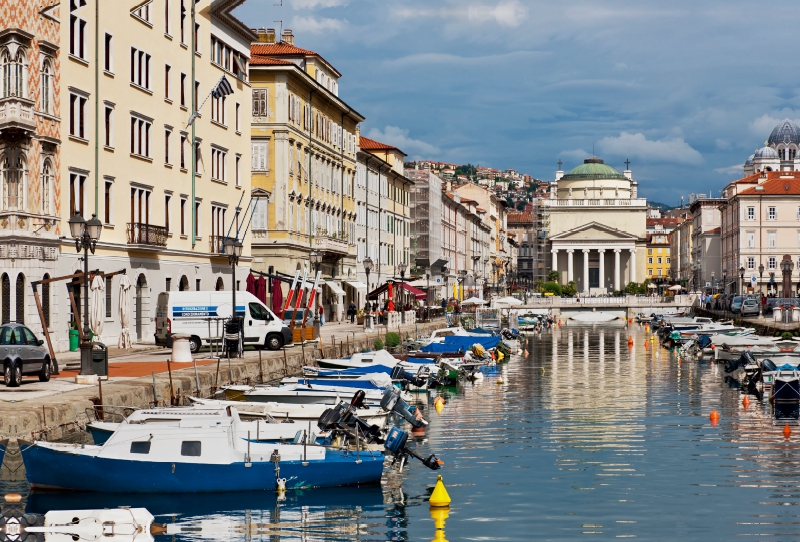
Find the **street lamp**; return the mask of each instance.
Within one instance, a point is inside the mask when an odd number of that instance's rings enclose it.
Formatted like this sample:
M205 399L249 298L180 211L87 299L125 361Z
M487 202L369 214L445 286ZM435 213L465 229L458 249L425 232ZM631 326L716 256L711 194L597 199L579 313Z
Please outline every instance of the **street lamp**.
M466 270L459 270L458 272L458 276L457 280L460 286L459 297L463 298L463 292L464 284L467 272Z
M760 280L759 290L762 294L763 296L763 273L765 269L765 268L762 262L759 266L758 268Z
M402 262L396 266L401 278L400 298L401 302L401 313L405 304L402 303L403 296L405 295L404 288L404 279L405 273L407 269L407 263Z
M311 251L309 255L309 259L312 265L313 265L314 271L318 271L322 260L322 254L315 251Z
M712 277L711 286L711 294L714 295L715 291L715 285L716 287L715 278L715 273L712 269L711 274L711 279Z
M224 253L228 258L232 268L232 318L236 318L237 314L236 307L236 279L235 268L243 251L243 244L235 238L225 238L223 241L223 245Z
M374 264L370 257L366 257L363 262L364 270L366 275L367 285L367 296L369 295L369 290L370 286L369 279L370 272L372 271ZM367 303L369 302L368 297L367 298Z
M89 375L93 374L91 367L92 359L92 346L89 336L89 295L88 252L95 253L96 244L100 237L103 226L94 213L88 222L80 215L76 213L68 222L71 234L74 240L77 252L84 251L84 274L83 278L84 292L84 326L83 341L80 348L81 352L81 364L80 375Z
M726 294L727 294L727 269L725 268L723 268L723 293Z
M426 266L425 273L427 281L426 298L426 306L428 311L429 311L430 303L430 284L431 268Z
M739 268L741 283L741 289L740 291L741 295L745 295L744 278L745 269L743 266Z
M492 265L491 263L493 275L493 279L495 290L497 290L498 280L497 271L498 273L498 266L496 262L497 261L492 261Z

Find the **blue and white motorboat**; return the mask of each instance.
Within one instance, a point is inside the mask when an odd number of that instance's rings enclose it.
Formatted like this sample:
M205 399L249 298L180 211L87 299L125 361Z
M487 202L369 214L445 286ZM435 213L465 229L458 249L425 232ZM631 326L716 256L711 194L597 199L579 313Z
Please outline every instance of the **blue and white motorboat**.
M341 446L337 448L314 444L316 437L308 434L303 444L259 440L255 422L242 421L235 407L214 410L202 409L192 414L185 412L170 418L167 409L137 410L101 446L64 443L19 441L27 478L32 487L101 492L156 493L247 491L302 488L380 483L384 460L383 449L375 445Z
M338 403L341 398L350 397L357 391L362 389L365 393L365 403L369 406L378 406L385 391L392 387L390 382L388 386L378 386L369 381L329 381L313 379L302 379L295 383L276 386L256 385L258 386L234 385L225 387L224 391L227 398L231 400L241 400L253 402L275 402L293 404L319 404L332 405Z
M421 367L427 365L430 370L435 371L436 367L433 359L429 358L414 359L410 357L406 360L402 360L395 357L386 350L378 350L378 351L355 353L351 357L342 359L324 358L318 359L317 363L321 370L341 370L372 365L382 365L392 367L400 365L407 371L414 373Z

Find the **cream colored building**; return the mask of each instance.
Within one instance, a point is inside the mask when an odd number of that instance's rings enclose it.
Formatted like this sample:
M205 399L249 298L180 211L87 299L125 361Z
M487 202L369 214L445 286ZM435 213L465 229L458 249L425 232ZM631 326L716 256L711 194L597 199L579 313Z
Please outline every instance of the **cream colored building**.
M638 183L634 181L629 170L621 173L598 158L592 156L566 174L559 170L549 197L541 202L549 216L549 229L546 233L552 255L552 269L560 273L562 283L575 282L580 293L587 294L602 294L623 289L628 282L643 282L645 275L647 202L638 196Z
M322 255L322 302L329 320L338 319L358 291L347 282L357 282L355 226L356 222L355 177L359 141L358 124L365 119L339 97L339 72L317 53L295 46L292 30L285 30L279 41L273 30L260 29L251 48L250 80L253 86L252 126L250 130L252 142L252 194L262 200L254 217L252 244L253 260L252 269L291 279L299 269L309 268L309 256L313 250Z
M74 212L88 219L94 214L105 224L95 254L89 257L89 268L110 272L125 268L133 286L131 335L134 341L153 342L156 296L164 290L231 290L231 265L221 252L223 236L237 234L237 205L243 208L238 224L246 224L244 214L250 199L250 130L251 90L246 70L255 34L230 13L244 0L169 0L100 2L98 20L94 1L76 0L61 4L61 190L56 195L61 212L61 253L58 273L65 276L83 268L65 223ZM118 311L118 276L106 282L106 318L102 340L114 344L120 330ZM71 318L63 282L52 286L58 294L58 314L51 326L61 350L67 346L67 325ZM237 288L242 289L250 258L248 235L237 275ZM220 99L206 98L224 75L234 92ZM196 178L192 179L192 137L196 143ZM187 127L194 103L199 112L193 127Z

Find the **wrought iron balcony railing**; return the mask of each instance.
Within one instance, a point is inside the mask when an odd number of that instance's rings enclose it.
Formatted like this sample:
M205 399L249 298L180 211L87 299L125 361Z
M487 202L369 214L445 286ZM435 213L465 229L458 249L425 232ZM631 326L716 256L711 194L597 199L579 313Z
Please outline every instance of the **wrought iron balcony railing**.
M166 227L153 225L144 223L127 223L127 241L129 245L141 245L166 247L168 234Z

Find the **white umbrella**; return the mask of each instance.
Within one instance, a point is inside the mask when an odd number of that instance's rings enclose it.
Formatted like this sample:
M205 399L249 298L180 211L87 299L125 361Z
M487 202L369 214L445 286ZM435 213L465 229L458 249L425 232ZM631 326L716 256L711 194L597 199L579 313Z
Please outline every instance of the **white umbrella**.
M507 296L509 297L505 297L494 300L496 304L503 304L515 306L522 305L523 301L513 297Z
M95 337L101 337L104 325L105 311L105 280L99 276L95 276L91 284L90 313L90 323L91 329Z
M658 286L652 283L648 283L647 287L651 289L656 289L657 287Z
M128 327L130 323L130 290L132 287L131 283L127 275L121 275L121 279L119 282L119 314L122 327L117 347L124 349L130 349L132 346L130 334Z
M461 302L462 305L484 305L488 303L484 300L476 297L471 297Z
M670 287L669 286L668 290L675 291L679 291L683 288L679 285L674 285Z

